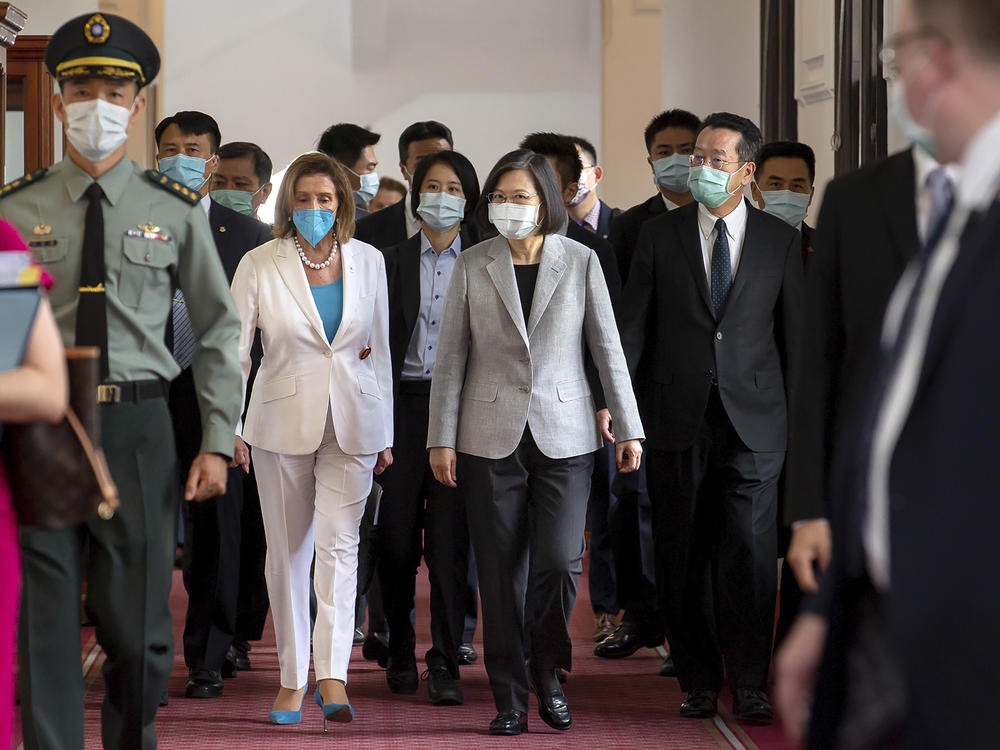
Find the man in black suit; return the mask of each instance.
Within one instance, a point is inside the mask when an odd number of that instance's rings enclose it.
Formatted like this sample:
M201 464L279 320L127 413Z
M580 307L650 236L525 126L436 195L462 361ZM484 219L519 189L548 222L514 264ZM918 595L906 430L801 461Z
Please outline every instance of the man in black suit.
M453 213L437 213L437 204L421 208L421 187L427 194L444 193L464 200L464 216L472 216L479 197L479 185L473 165L462 155L447 149L422 160L415 169L415 190L409 197L410 209L422 217L422 230L385 253L389 294L389 335L393 377L395 426L394 463L379 477L384 490L380 512L378 573L389 623L389 655L386 678L390 692L407 694L415 692L418 684L412 611L414 606L416 572L422 555L430 576L430 614L432 645L425 655L429 701L435 705L457 705L464 701L458 684L459 651L463 638L469 563L469 533L463 492L437 482L430 470L426 447L430 387L445 296L457 254L476 243L465 222Z
M271 182L272 166L271 158L257 144L249 142L230 142L220 146L218 152L219 164L212 178L211 194L213 201L238 212L256 219L259 206L266 202L271 193L273 186Z
M378 163L374 147L380 140L380 135L357 125L349 123L341 123L329 126L318 140L317 150L335 159L347 170L355 201L355 220L359 221L369 215L368 204L378 192L379 178L376 171Z
M199 504L183 503L185 538L183 561L184 582L189 598L183 639L185 660L190 672L184 694L190 698L214 698L222 696L222 676L235 676L237 656L231 648L235 637L240 578L242 491L242 469L231 468L225 494ZM272 239L267 225L210 200L211 177L219 161L220 132L214 119L202 112L182 111L161 121L156 127L157 159L162 171L203 195L201 205L206 212L223 268L230 282L244 253ZM201 438L200 415L190 360L195 344L181 297L177 294L167 336L182 372L171 384L168 401L174 428L180 472L186 472L199 450Z
M416 234L420 228L420 221L410 208L410 201L404 200L366 217L357 224L355 237L382 250L399 244ZM420 121L410 125L401 134L398 141L399 163L400 171L413 193L412 178L420 160L429 155L444 150L451 150L455 146L450 128L437 121Z
M614 561L607 521L610 495L611 468L614 464L614 444L606 441L604 446L595 453L588 508L587 526L590 532L588 584L594 618L594 642L601 641L614 630L619 609L615 588ZM553 133L532 133L522 140L520 147L545 156L550 162L559 180L568 214L572 209L569 204L579 194L578 187L585 171L578 148L570 137ZM613 248L600 235L569 218L563 232L569 238L594 249L602 268L613 306L617 308L620 301L621 283ZM603 389L592 362L589 358L585 362L597 410L604 410Z
M700 119L691 113L680 109L671 109L663 112L654 117L644 131L644 139L648 155L647 159L653 174L653 181L657 188L657 194L649 199L626 210L612 222L609 239L617 254L621 279L627 283L633 256L642 226L649 219L679 207L690 204L693 200L687 186L688 165L684 159L692 153L696 134L700 126Z
M764 690L769 668L776 591L777 485L787 444L787 396L799 358L804 285L798 232L774 217L751 208L741 191L752 180L762 140L758 126L740 116L720 112L706 118L696 138L689 185L696 202L645 223L624 294L621 321L623 346L633 374L640 360L650 372L642 419L647 426L647 479L652 502L658 588L680 685L689 694L681 706L681 715L698 719L715 715L724 672L734 694L734 712L739 718L767 722L774 716Z
M807 268L812 250L813 230L805 221L814 195L815 171L815 155L811 147L803 143L792 141L776 141L765 144L762 148L755 179L750 186L752 197L758 208L775 215L801 232L803 265Z
M597 196L597 189L603 177L603 168L597 161L596 149L589 140L577 136L568 136L575 147L583 163L576 195L566 204L570 220L605 240L609 239L611 224L614 219L622 213L621 209L611 207Z
M896 32L886 42L896 119L908 137L931 148L939 160L959 162L958 180L937 169L929 173L926 220L919 223L919 248L890 296L876 353L870 358L833 450L829 510L835 548L812 613L801 615L778 660L778 701L789 733L801 739L809 714L809 700L818 663L809 747L987 747L995 744L995 693L1000 660L990 644L1000 626L1000 608L993 593L998 562L995 461L1000 445L996 428L1000 413L995 384L1000 349L995 322L1000 275L996 251L1000 227L1000 9L993 0L959 0L946 4L921 0L905 0L898 8ZM825 236L826 198L818 232ZM946 658L927 658L945 647Z

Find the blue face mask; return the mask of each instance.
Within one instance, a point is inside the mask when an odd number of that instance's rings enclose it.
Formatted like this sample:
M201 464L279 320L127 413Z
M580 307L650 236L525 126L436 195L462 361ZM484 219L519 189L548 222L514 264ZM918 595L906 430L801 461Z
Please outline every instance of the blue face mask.
M183 154L177 154L159 160L158 164L160 172L175 181L194 191L199 191L208 178L204 176L207 160Z
M888 109L900 130L909 141L920 147L929 154L933 155L935 150L932 135L928 129L914 120L909 110L906 100L905 88L900 79L890 82L888 89Z
M760 190L764 203L763 210L767 213L771 214L784 221L792 227L796 227L806 218L811 197L809 193L804 194L788 190Z
M690 168L689 188L694 199L709 208L717 208L723 204L738 191L742 189L739 184L732 192L728 189L733 177L740 172L742 168L733 173L727 172L705 165Z
M295 209L292 219L295 226L309 244L314 247L331 231L335 222L335 212L325 209Z
M446 232L454 227L463 220L465 211L466 199L444 192L425 192L420 194L420 201L416 212L424 222L437 232Z
M684 192L688 190L688 182L691 169L689 154L675 154L670 156L658 159L652 162L654 170L654 181L661 187L674 192Z
M372 200L378 192L380 181L376 172L361 174L348 170L360 179L360 187L353 191L354 197L357 204L366 204Z

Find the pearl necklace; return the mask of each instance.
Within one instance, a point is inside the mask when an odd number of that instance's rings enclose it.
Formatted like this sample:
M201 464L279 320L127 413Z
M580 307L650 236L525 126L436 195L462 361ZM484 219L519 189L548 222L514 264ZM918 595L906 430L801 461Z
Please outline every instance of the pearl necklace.
M299 256L302 262L308 267L317 270L319 270L329 266L335 257L338 251L339 244L335 238L334 243L330 254L324 262L317 264L310 261L307 257L297 238L297 234L293 234L293 240Z

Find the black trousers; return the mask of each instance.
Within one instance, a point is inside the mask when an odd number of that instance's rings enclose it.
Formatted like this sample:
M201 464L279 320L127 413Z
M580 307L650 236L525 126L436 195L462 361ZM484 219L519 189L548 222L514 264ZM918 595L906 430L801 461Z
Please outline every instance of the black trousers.
M261 512L259 494L251 461L251 470L245 476L240 469L243 497L240 527L241 534L238 595L235 634L237 640L249 642L261 640L269 607L269 602L265 579L266 541Z
M776 557L777 482L784 462L784 451L760 453L749 450L738 437L727 416L717 391L713 389L706 414L694 444L685 451L649 450L647 468L652 507L659 591L667 632L682 690L720 690L725 672L731 687L765 689L771 652L777 582Z
M515 452L502 459L490 459L458 453L457 480L463 486L478 569L484 633L484 660L497 709L527 711L529 694L527 660L535 670L572 669L571 644L568 628L582 566L587 505L594 453L554 460L541 453L527 428Z
M595 613L606 613L617 616L619 609L616 591L615 563L608 519L609 515L611 478L615 461L613 444L605 443L594 455L594 464L588 508L587 527L590 533L590 547L588 583L592 608Z
M185 663L189 669L220 671L227 651L235 636L240 578L243 499L243 470L238 468L229 470L225 494L200 503L186 503L181 498L184 521L183 579L189 596L183 638ZM200 451L201 421L192 372L189 367L170 384L169 402L177 449L179 478L182 486L192 463Z
M151 750L156 747L155 716L173 664L172 619L168 604L172 576L177 477L170 418L163 397L134 402L99 406L103 450L122 502L114 517L60 530L21 529L23 575L19 633L19 649L24 745L26 749L84 750L84 690L80 664L80 584L84 573L88 582L87 612L96 625L96 636L107 657L102 670L106 688L101 709L102 746L111 750ZM81 570L81 547L88 543L86 570Z
M617 600L623 611L622 622L632 624L643 630L662 628L656 585L656 572L652 524L652 510L647 486L646 457L644 452L638 471L615 475L611 489L608 523L615 567Z
M430 609L432 646L426 655L428 664L445 662L457 678L458 673L457 650L462 641L465 617L465 597L469 566L469 533L464 501L460 489L446 487L435 480L429 466L426 442L429 413L429 382L402 381L395 409L395 443L393 447L393 463L379 478L383 491L379 520L379 576L390 637L390 653L394 659L412 658L415 642L411 613L414 607L416 574L422 555L427 565L430 583Z

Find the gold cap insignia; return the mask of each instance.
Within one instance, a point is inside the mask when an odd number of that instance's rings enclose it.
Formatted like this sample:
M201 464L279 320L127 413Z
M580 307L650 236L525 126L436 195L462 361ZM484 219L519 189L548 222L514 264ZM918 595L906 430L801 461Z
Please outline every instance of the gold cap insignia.
M43 223L39 223L33 227L32 233L35 235L41 236L50 234L52 230L51 226Z
M106 19L99 12L89 18L85 25L84 34L88 42L92 44L100 44L106 42L110 35L110 27Z

